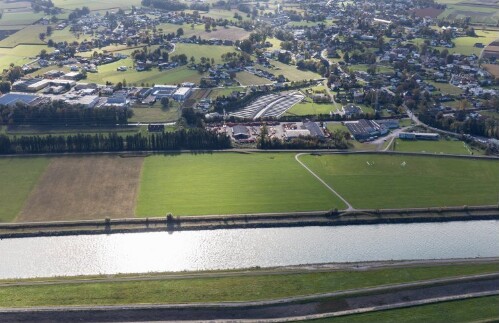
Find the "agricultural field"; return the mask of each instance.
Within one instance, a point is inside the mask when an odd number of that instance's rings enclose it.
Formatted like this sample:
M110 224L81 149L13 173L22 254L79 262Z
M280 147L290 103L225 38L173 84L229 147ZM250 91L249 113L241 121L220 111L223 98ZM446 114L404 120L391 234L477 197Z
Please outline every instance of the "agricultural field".
M274 60L270 60L270 64L274 65L274 68L270 69L256 64L256 67L269 72L277 76L281 74L285 77L290 81L294 81L313 80L322 78L319 74L309 71L305 71L297 69L295 65L288 65Z
M465 142L456 140L423 141L412 141L396 139L394 143L394 151L406 152L410 152L442 154L452 154L467 155L478 154L479 152L471 149Z
M190 154L146 157L136 211L137 216L143 217L162 216L170 212L175 215L234 214L246 213L327 210L333 208L344 209L343 203L294 160L294 154L252 154L222 153L218 154Z
M160 106L158 103L153 106L135 106L133 109L134 116L128 120L131 122L172 122L178 120L180 116L180 111L177 107L173 107L165 109Z
M31 11L31 7L23 12L16 11L18 12L4 12L0 20L0 26L26 26L30 25L34 23L46 15L43 13L35 13Z
M127 0L123 1L119 0L53 0L54 6L64 9L71 10L85 6L92 11L116 9L116 10L120 8L125 9L129 9L133 6L141 6L141 0Z
M126 80L128 84L132 84L138 86L142 86L142 84L151 86L154 84L179 84L183 82L190 82L199 83L201 78L204 75L194 70L192 70L185 66L165 71L159 71L158 69L154 69L147 71L137 71L133 69L133 63L131 59L125 59L109 64L98 66L98 73L88 73L86 81L100 84L104 84L108 81L115 84L124 80ZM117 71L117 68L123 65L129 67L129 70L124 72Z
M193 36L200 37L207 40L214 38L224 40L233 40L231 41L241 40L249 36L249 32L241 28L230 26L226 28L222 27L217 27L217 29L206 32L204 24L197 24L193 26L188 24L181 25L169 23L163 23L157 26L158 31L161 29L163 33L176 33L179 28L182 28L184 32L183 37L189 37Z
M0 222L9 222L13 221L22 208L27 198L43 172L49 163L49 158L0 158L0 176L2 185L0 185Z
M499 65L493 64L484 64L483 67L496 78L498 78L499 76Z
M20 222L135 217L156 217L171 213L176 216L193 215L313 211L329 210L333 208L344 209L345 205L330 191L295 160L295 153L221 153L156 155L147 157L92 156L37 158L0 158L0 173L3 185L0 189L0 222ZM381 208L485 205L496 204L499 190L499 169L497 161L425 156L361 155L303 155L298 158L356 208Z
M14 47L20 44L41 45L47 44L39 38L39 33L45 33L47 29L47 26L39 25L31 25L24 28L4 39L0 41L0 47Z
M235 48L232 46L217 46L209 45L187 44L175 44L175 51L169 56L184 54L190 59L191 56L195 58L197 63L200 61L201 57L213 58L216 64L220 63L222 62L221 55L230 52L235 52Z
M81 156L79 157L59 157L53 158L28 198L17 218L18 222L52 221L72 219L92 219L109 217L115 218L134 217L134 207L140 179L140 174L143 158L139 157L127 158L121 158L117 156Z
M244 71L236 73L236 78L235 78L241 85L245 86L254 85L259 85L270 84L273 82L272 81L266 78L260 77L246 71Z
M299 103L298 103L285 113L285 115L308 115L329 114L332 110L334 114L338 108L332 103L314 103L310 98L306 98L306 99Z
M471 23L489 25L497 25L498 12L499 6L493 1L469 0L464 1L446 0L440 0L436 2L442 3L447 5L446 10L437 17L440 19L455 20L464 19L467 17L471 17Z
M22 66L22 65L33 61L43 48L48 51L52 51L54 49L50 49L45 45L19 45L13 48L0 48L0 67L4 68L9 66L9 64L13 63L16 65Z
M356 208L389 208L482 205L498 204L499 180L499 162L492 160L479 160L443 157L403 156L371 155L328 155L318 156L306 155L299 158L305 163L319 176L331 186L351 204Z

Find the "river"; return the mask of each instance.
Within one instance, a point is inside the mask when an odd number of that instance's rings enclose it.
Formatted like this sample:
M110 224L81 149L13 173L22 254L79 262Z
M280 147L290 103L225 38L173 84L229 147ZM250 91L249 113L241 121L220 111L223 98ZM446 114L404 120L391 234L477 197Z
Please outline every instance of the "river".
M142 273L147 272L208 270L259 267L268 267L319 263L394 260L499 257L499 221L470 221L462 222L395 224L323 227L236 229L201 231L137 233L6 239L0 240L0 279L127 273Z

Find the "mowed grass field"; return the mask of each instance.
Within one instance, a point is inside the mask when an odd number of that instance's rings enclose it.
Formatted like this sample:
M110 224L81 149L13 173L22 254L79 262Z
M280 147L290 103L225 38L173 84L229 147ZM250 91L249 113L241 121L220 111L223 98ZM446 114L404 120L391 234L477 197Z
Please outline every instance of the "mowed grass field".
M136 212L137 216L145 217L152 216L163 216L170 212L175 215L241 214L246 213L279 212L326 210L333 208L344 209L345 205L310 174L295 161L293 153L261 153L249 154L227 153L217 153L213 154L190 154L155 156L147 157L144 164L141 184Z
M404 156L360 154L362 155L327 155L317 156L307 155L301 156L300 160L308 165L312 170L332 187L356 208L392 208L479 205L492 205L498 203L499 181L499 161L491 160L478 160L446 157Z
M462 141L450 140L428 141L410 141L406 140L396 139L394 149L395 151L406 152L419 152L423 153L446 154L452 154L469 155L477 153L476 151L472 151L471 148Z
M36 184L39 178L49 163L49 158L0 158L0 165L0 222L12 222L21 209L30 192Z

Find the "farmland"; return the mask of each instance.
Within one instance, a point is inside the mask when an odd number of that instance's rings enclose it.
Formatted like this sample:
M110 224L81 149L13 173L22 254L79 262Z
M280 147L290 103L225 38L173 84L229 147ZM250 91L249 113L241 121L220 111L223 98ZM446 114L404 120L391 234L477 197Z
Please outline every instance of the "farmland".
M319 176L331 186L335 188L342 196L356 208L388 208L411 207L453 206L491 204L497 204L499 184L499 165L497 161L415 156L357 155L331 155L317 156L307 155L299 158L305 163Z
M163 216L170 211L175 215L188 215L275 212L325 210L333 208L344 208L343 203L328 191L294 160L294 154L248 154L225 153L195 155L185 154L147 157L145 161L136 214L141 217L152 216Z
M38 180L40 176L49 163L49 159L45 158L2 158L0 161L0 176L2 184L0 187L0 222L9 222L13 220L22 208L25 201Z
M453 154L470 155L471 152L476 153L476 151L472 151L470 147L461 141L453 140L425 141L410 141L397 139L395 142L394 149L395 151L406 152L419 152L423 153L446 154Z
M18 221L23 222L64 220L69 218L76 219L91 219L109 217L132 217L143 158L97 157L88 156L86 157L69 157L53 158L28 199L18 217Z
M167 213L178 215L230 214L329 210L333 208L344 209L345 205L295 160L295 153L207 153L203 154L172 154L130 158L95 156L36 158L0 158L2 182L0 201L2 205L0 221L38 221L103 218L108 217L146 217L163 216ZM330 155L314 156L306 154L298 158L356 208L383 208L482 205L496 204L499 184L498 161L426 156L358 155ZM432 143L436 153L467 153L462 142L443 141ZM430 148L406 147L407 142L396 144L397 150L430 152Z

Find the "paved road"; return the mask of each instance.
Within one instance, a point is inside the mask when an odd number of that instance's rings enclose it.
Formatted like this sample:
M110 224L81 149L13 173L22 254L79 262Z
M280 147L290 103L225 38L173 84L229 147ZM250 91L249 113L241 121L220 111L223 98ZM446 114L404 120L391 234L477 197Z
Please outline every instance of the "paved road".
M306 153L297 153L299 154L295 155L295 160L303 167L309 172L327 188L341 200L347 205L347 207L346 211L353 211L355 210L349 202L330 186L316 174L307 166L302 162L298 159L301 155L308 154Z
M285 318L324 315L329 316L355 312L365 312L382 309L394 308L442 301L450 299L457 299L499 294L499 274L489 274L427 281L355 290L270 301L190 304L113 306L37 308L19 309L0 309L0 322L72 322L76 321L93 322L172 321L207 320L268 320L277 321Z

